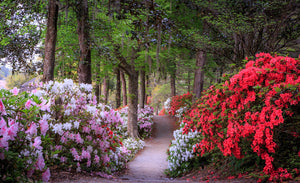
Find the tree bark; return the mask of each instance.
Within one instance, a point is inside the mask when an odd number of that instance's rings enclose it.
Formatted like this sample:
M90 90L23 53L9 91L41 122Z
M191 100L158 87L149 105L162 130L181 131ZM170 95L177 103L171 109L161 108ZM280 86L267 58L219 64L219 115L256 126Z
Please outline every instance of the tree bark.
M58 5L55 0L49 0L48 8L47 23L47 28L45 42L45 57L43 69L43 82L46 82L54 79L54 75L55 57L55 51L57 34L57 30L58 10Z
M144 69L146 68L142 68L142 70L140 72L140 98L139 96L140 100L139 98L140 102L139 103L141 108L144 108L146 95L146 82L145 71Z
M176 79L176 74L174 73L172 73L170 78L171 92L171 97L176 96L176 81L175 83Z
M116 108L119 108L121 105L121 87L120 74L120 70L118 67L116 70L117 79L116 88Z
M159 66L160 62L159 57L161 42L161 22L158 22L157 33L157 41L156 54L157 70L159 70Z
M127 105L127 90L125 76L123 71L120 71L121 82L122 84L122 88L123 102L123 106Z
M138 72L133 69L131 70L132 72L128 75L129 77L129 91L128 110L128 121L127 128L129 136L133 138L138 138L138 131L137 120L138 116L137 112L138 108Z
M107 76L104 78L103 85L103 92L104 98L104 102L106 105L108 101L109 91L109 80Z
M194 93L196 98L200 98L202 90L203 90L204 76L204 71L203 71L206 61L206 55L204 51L200 50L198 50L196 54L196 65L197 69L195 71L194 85L193 92Z
M98 62L96 65L97 69L96 76L96 82L95 91L95 95L97 99L98 104L100 100L101 89L100 85L101 81L100 80L100 76L98 72L100 70L100 66Z
M81 0L83 1L79 1L79 4L77 10L77 22L78 26L77 31L79 40L80 52L80 60L78 66L78 82L81 83L87 83L91 84L92 80L91 79L91 54L90 41L88 17L88 0Z

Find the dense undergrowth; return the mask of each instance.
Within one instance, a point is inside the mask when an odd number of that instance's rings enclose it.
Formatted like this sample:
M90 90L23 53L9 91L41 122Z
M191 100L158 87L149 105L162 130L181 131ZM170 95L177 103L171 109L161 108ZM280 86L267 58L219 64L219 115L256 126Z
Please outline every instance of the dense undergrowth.
M8 90L0 90L0 112L1 116L0 123L0 182L23 182L37 180L49 181L51 174L51 170L54 169L79 172L90 172L107 178L111 174L124 168L126 164L134 155L139 149L143 148L144 144L142 140L129 138L126 132L127 115L125 110L121 113L108 106L96 102L96 98L92 94L92 86L85 84L75 85L72 80L66 79L62 83L58 82L50 82L46 84L39 84L39 89L29 93L25 92L19 93L18 89ZM139 123L140 135L147 138L152 129L152 125L153 109L147 105L139 117Z
M225 75L223 83L213 86L203 92L202 97L194 103L187 101L190 97L186 97L188 94L181 96L177 96L166 102L167 106L164 108L169 109L169 114L181 116L180 129L174 133L174 138L169 150L169 167L167 173L171 176L177 176L189 171L195 167L210 163L217 169L229 170L233 176L240 174L249 174L258 178L259 181L281 181L293 179L299 179L300 159L300 72L300 60L288 57L275 56L265 53L256 54L256 60L250 60L242 70L231 77ZM178 154L183 151L187 152L184 154L189 154L188 158ZM180 111L184 108L184 112Z

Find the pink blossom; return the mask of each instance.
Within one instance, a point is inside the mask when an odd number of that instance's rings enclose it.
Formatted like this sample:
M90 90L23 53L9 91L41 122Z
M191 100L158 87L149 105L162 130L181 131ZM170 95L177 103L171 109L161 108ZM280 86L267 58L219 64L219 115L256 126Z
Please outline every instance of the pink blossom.
M87 162L87 167L90 167L91 163L91 161L89 159Z
M7 127L7 126L6 122L1 116L0 125L0 129L3 130L5 130L3 129ZM0 134L1 136L1 132L0 130Z
M4 149L8 150L9 144L8 145L8 140L10 140L9 136L5 135L1 138L0 139L0 148L6 148Z
M62 145L56 145L55 148L57 150L62 150Z
M60 160L62 163L66 162L67 158L62 156L60 159Z
M11 122L10 126L7 130L6 132L9 137L10 135L10 139L13 140L14 140L14 137L18 135L17 134L19 127L18 123L15 123L14 121L12 122Z
M40 110L45 111L51 112L50 111L50 107L51 103L50 100L47 104L47 100L46 100L41 97L42 102L43 103L36 105L40 107Z
M28 99L25 105L25 108L28 109L29 109L32 103L33 102L29 99Z
M83 149L82 152L82 156L81 154L82 158L89 159L91 158L91 156L89 152Z
M30 126L26 131L25 133L30 134L32 136L37 135L37 126L33 121Z
M38 159L36 163L36 168L40 169L38 170L44 170L42 169L46 166L45 165L44 159L42 155L40 155L39 154Z
M60 141L63 143L66 143L68 141L66 137L65 139L65 136L62 136Z
M76 135L76 142L79 143L83 143L83 139L81 137L79 133L77 134Z
M4 104L3 103L1 98L0 101L0 109L1 115L6 115L7 114L5 108Z
M42 142L41 139L41 137L39 136L34 139L34 144L33 145L35 148L40 150L43 149L43 148L44 147L40 146Z
M106 163L110 161L110 157L109 159L108 155L106 155L102 158L104 163Z
M51 174L50 173L49 167L42 175L42 179L44 182L48 182L50 178Z
M17 95L19 93L19 89L15 87L10 91L14 94L12 95Z
M31 177L33 175L34 171L34 169L31 169L27 171L27 177Z
M80 155L79 157L78 153L75 148L73 148L70 150L74 158L74 160L80 160Z
M94 159L95 163L97 163L98 164L100 160L99 156L97 155L96 154Z
M45 120L41 120L39 121L40 125L40 128L42 135L46 135L47 130L48 132L49 126L49 125L47 121Z

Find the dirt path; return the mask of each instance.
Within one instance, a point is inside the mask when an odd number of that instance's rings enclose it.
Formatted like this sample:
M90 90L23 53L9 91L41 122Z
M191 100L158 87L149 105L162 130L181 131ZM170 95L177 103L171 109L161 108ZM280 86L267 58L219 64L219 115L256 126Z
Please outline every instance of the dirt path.
M168 181L167 177L165 176L164 171L168 167L167 160L167 155L166 153L170 143L174 129L174 122L171 117L165 116L155 116L154 119L155 125L155 129L154 138L147 140L144 148L135 158L135 159L129 162L128 169L125 174L119 177L121 180L142 181Z
M124 171L122 175L111 180L98 177L93 177L86 175L68 175L67 171L65 176L61 173L55 175L51 182L58 182L63 183L70 182L74 183L101 182L109 183L108 182L156 182L183 182L169 179L165 176L164 171L168 167L167 160L167 156L166 152L172 139L175 128L175 123L172 117L166 116L154 116L154 120L155 126L153 138L146 140L144 149L138 153L134 159L128 164L128 169Z

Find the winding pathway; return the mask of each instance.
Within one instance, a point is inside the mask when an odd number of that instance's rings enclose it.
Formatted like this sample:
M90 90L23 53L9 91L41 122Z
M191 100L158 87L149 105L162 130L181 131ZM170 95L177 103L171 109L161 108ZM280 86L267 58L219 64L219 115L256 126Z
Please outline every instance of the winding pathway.
M143 150L137 154L135 158L130 162L129 162L127 171L121 176L119 178L124 181L128 180L136 182L146 182L144 181L155 182L168 181L164 173L164 170L167 169L168 164L167 163L167 150L172 139L172 135L175 127L174 122L171 117L167 116L154 116L155 129L154 132L154 137L148 140L146 140L146 144Z

